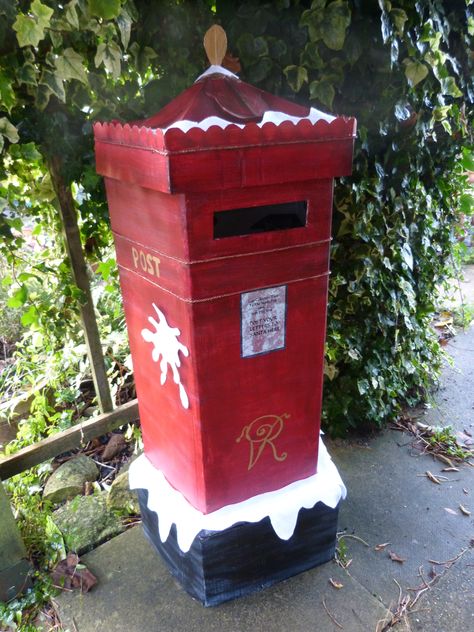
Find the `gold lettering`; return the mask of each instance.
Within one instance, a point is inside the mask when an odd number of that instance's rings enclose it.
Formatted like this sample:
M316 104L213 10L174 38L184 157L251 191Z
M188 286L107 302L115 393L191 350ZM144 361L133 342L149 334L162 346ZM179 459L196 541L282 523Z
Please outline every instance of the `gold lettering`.
M139 254L136 248L134 247L132 247L132 255L134 263L135 268L139 267L138 266L138 262Z
M160 277L160 264L161 262L159 257L155 256L150 253L146 253L132 246L131 250L134 267L137 269L141 268L145 272L153 276Z
M160 275L160 260L158 257L154 256L152 257L155 265L155 274L158 278Z
M250 452L248 470L251 470L260 458L267 445L272 453L274 459L279 462L284 461L287 457L286 451L279 455L274 442L282 432L284 425L284 419L289 418L289 414L285 413L280 416L276 415L265 415L258 418L243 428L242 432L236 440L237 444L244 438L248 440L250 445Z
M153 262L153 258L151 254L147 254L146 256L147 266L147 272L152 275L154 274Z

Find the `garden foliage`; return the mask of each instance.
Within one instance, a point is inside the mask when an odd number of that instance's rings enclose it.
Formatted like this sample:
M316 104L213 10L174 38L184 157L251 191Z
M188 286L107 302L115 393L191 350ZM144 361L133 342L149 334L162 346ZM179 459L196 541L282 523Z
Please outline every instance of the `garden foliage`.
M47 166L54 155L61 158L64 175L72 185L81 221L82 238L90 261L106 278L110 294L117 297L112 261L105 257L111 242L102 183L94 172L91 125L93 120L132 120L151 114L190 84L206 65L201 43L206 28L216 20L227 30L230 51L241 60L241 78L277 94L336 113L357 116L359 131L355 149L353 176L336 182L327 343L324 412L325 425L334 433L382 424L405 401L413 402L422 395L441 365L441 350L429 327L438 285L449 277L460 216L472 212L472 199L465 191L465 168L473 169L472 150L474 4L469 0L378 0L333 0L257 2L206 1L74 0L61 4L45 0L1 0L0 5L0 142L3 146L0 165L0 247L9 266L21 271L7 274L12 306L21 308L30 346L59 353L65 338L77 339L77 301L81 298L71 283L67 261L58 238L59 225ZM43 258L24 256L26 222L44 249Z

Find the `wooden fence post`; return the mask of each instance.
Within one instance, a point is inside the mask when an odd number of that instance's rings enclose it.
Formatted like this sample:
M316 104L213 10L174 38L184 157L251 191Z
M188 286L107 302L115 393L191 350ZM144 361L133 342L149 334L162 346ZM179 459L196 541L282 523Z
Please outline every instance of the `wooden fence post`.
M49 164L53 185L58 198L61 217L67 252L70 260L74 282L83 293L86 301L80 306L81 319L86 341L87 350L92 372L93 380L100 410L103 413L111 411L113 407L106 371L103 353L93 304L86 264L81 242L75 205L70 186L65 183L62 174L62 162L59 156L51 156Z

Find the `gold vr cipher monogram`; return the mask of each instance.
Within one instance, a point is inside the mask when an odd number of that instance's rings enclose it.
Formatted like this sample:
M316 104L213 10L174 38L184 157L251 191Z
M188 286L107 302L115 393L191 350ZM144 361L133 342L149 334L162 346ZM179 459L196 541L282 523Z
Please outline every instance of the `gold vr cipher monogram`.
M131 250L132 254L133 262L135 269L140 270L149 274L156 277L160 277L160 266L161 260L156 256L145 252L132 246Z
M256 419L244 427L240 435L236 440L237 444L244 438L248 440L250 448L248 470L252 469L262 455L266 447L271 451L274 460L280 462L285 461L288 455L285 451L279 454L274 442L280 435L284 427L284 420L289 419L290 415L284 412L281 416L271 414L262 416Z

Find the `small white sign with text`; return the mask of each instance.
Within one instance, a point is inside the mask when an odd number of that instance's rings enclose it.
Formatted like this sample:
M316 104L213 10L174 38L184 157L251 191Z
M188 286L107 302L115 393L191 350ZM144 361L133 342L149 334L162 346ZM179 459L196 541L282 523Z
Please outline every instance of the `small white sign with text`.
M279 286L248 292L241 294L241 337L242 357L249 357L285 348L286 335L287 286Z

